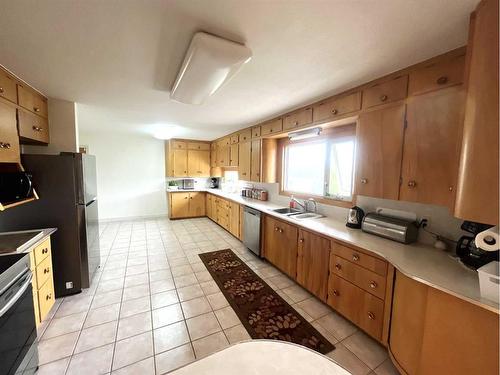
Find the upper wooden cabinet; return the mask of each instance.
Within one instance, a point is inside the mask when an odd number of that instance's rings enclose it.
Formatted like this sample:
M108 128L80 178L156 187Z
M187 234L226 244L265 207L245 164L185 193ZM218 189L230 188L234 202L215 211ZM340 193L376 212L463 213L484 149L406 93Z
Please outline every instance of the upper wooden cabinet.
M239 164L238 169L239 175L239 179L246 181L250 181L251 171L251 148L252 142L244 142L239 144Z
M166 173L167 177L210 177L211 157L211 144L206 142L201 142L172 139L165 142L165 151ZM217 159L213 158L212 162Z
M498 33L499 25L499 7L498 0L483 0L478 6L471 18L471 28L468 49L468 55L469 69L466 75L467 94L465 104L465 114L461 155L455 210L455 216L468 220L495 225L499 224L499 85L499 37Z
M299 231L297 267L297 282L303 286L324 302L327 300L328 278L330 251L330 246L331 240L301 229Z
M186 149L174 149L173 152L173 177L188 177L188 156L187 158L188 153Z
M35 92L31 89L21 84L17 84L18 95L18 99L19 105L27 110L43 117L48 117L48 112L47 99Z
M402 155L405 113L405 105L399 105L374 111L362 113L359 117L356 132L356 164L354 189L356 194L387 199L397 200L399 196L400 175Z
M261 181L261 160L262 162L261 148L262 140L255 140L251 142L251 158L250 181L259 182Z
M188 177L210 177L210 151L188 150L187 153Z
M237 144L232 144L230 147L230 159L229 166L234 167L238 167L239 163L239 145Z
M451 88L409 98L407 105L407 126L405 132L401 185L399 200L408 201L446 206L453 210L455 198L457 174L463 118L464 93L460 86Z
M172 140L171 143L172 149L187 149L187 143L183 141Z
M333 119L357 111L361 110L361 92L356 92L351 94L326 100L314 106L313 117L313 122Z
M230 136L230 143L231 145L236 144L239 142L239 134L235 134Z
M307 107L309 108L302 109L284 116L283 121L283 130L291 130L295 128L301 127L306 125L312 123L313 119L313 111L312 107Z
M252 129L248 128L249 129L245 129L239 133L239 142L244 142L249 141L252 137Z
M368 108L400 100L405 99L407 95L408 76L404 75L381 83L377 83L363 90L363 108Z
M187 142L187 149L192 150L201 150L206 151L210 150L210 145L209 143L201 142Z
M283 120L280 116L280 118L269 121L265 123L260 126L260 136L272 135L281 132L283 128Z
M261 136L261 126L259 125L260 126L255 126L251 128L251 137L253 138L257 138Z
M226 145L225 142L218 144L217 151L217 166L222 167L230 166L231 157L230 152L230 145Z
M49 136L49 131L48 122L46 118L35 115L32 113L22 109L18 109L19 133L20 139L26 143L43 143L48 144L50 139Z
M460 84L463 82L464 76L465 54L461 54L448 59L436 62L432 62L414 71L410 72L409 78L408 96L416 95Z
M298 229L294 226L267 216L264 217L264 243L263 250L265 258L267 259L279 269L284 272L289 276L294 279L296 278L297 266L297 251Z
M0 96L14 103L17 103L17 95L16 80L11 76L2 70L0 68Z
M16 123L16 110L15 106L11 105L6 102L0 101L0 162L20 163L20 152L19 141Z

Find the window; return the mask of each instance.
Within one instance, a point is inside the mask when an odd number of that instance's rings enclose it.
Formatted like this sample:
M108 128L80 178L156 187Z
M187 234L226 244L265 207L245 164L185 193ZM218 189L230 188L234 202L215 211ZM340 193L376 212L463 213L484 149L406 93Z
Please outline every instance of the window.
M324 197L339 200L351 201L352 197L355 143L354 128L350 126L350 131L338 132L328 136L324 136L312 139L294 142L289 142L284 145L283 160L283 178L282 188L285 192Z

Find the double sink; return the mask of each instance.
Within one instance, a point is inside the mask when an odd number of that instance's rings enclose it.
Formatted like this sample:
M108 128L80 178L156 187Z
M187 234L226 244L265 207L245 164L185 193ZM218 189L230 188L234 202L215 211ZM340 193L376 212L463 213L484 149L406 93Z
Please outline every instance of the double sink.
M297 209L291 208L279 208L277 209L273 209L272 211L282 215L290 217L294 219L300 220L311 219L317 219L323 217L323 215L311 212L305 212Z

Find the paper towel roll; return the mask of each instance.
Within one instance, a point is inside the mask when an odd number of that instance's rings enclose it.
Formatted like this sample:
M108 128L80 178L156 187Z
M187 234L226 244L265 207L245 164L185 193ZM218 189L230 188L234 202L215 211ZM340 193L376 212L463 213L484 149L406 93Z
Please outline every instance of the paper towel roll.
M475 242L476 246L482 250L487 251L498 251L500 248L500 242L499 227L495 226L477 234L475 238Z

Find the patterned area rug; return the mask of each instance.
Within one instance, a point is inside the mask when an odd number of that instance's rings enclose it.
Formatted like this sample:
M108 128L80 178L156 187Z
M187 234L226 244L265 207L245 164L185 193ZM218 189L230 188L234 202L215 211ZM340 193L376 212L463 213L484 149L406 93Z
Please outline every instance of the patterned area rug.
M336 348L326 339L310 324L257 275L232 251L228 249L199 254L201 259L227 299L251 337L255 339L273 339L291 342L305 346L318 352L324 354Z

